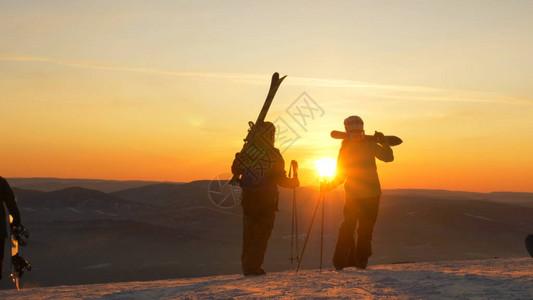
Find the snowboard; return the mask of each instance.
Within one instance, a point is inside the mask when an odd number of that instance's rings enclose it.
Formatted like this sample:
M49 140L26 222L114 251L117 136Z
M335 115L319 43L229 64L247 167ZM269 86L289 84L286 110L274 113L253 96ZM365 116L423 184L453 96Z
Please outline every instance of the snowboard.
M235 158L239 159L239 155L244 151L246 151L253 142L261 133L259 129L261 125L264 121L276 93L278 89L282 82L287 76L284 76L280 78L279 73L275 72L272 77L271 80L270 88L262 108L255 123L251 122L248 123L249 127L247 135L244 140L245 144L240 152L236 153ZM230 184L235 185L239 182L239 175L234 175L229 182Z
M371 135L367 135L351 134L346 132L338 131L332 131L330 135L331 135L332 138L337 139L364 139L370 141L374 141L380 143L379 139L375 136ZM385 136L385 138L390 146L395 146L399 145L403 142L399 137L395 136Z
M31 271L31 265L20 255L19 250L19 246L25 246L27 242L23 239L29 237L29 234L27 230L23 225L15 226L13 224L13 219L10 214L10 225L11 255L11 277L13 282L18 290L20 290L20 279L25 270Z
M527 236L525 240L526 247L530 255L533 257L533 234L531 234Z

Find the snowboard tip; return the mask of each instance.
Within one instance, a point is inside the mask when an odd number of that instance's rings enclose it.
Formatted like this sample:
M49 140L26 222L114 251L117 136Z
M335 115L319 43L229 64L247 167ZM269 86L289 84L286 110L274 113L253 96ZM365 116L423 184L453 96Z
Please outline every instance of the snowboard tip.
M335 139L342 139L346 137L346 134L343 132L338 131L334 130L332 132L331 130L330 136Z

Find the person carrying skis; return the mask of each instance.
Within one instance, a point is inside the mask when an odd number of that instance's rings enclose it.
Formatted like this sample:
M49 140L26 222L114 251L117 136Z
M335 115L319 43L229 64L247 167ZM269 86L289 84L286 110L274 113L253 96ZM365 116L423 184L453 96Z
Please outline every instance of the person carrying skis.
M333 258L333 264L337 270L353 266L363 270L367 267L368 259L372 253L371 243L374 225L377 218L381 193L375 158L389 163L394 160L393 151L384 137L383 133L376 132L375 137L378 142L364 138L364 122L359 116L350 116L344 120L345 131L353 138L344 139L338 155L336 175L332 182L321 184L321 191L331 190L344 183L345 193L344 220L340 228ZM357 223L357 243L354 238L354 234Z
M240 176L240 185L243 190L241 204L243 208L243 240L241 257L242 271L245 276L266 274L262 266L267 245L273 226L278 204L278 185L287 188L299 187L299 177L289 178L286 175L284 160L279 150L274 147L276 127L270 122L262 122L259 126L258 133L254 139L246 145L241 152L237 153L231 168L233 175Z
M13 218L13 225L17 227L21 225L21 219L19 210L15 196L11 188L6 180L2 177L0 177L0 224L2 224L0 230L0 279L2 278L3 262L5 245L5 241L8 236L8 232L6 228L5 224L7 224L6 215L4 204L7 208L9 213Z

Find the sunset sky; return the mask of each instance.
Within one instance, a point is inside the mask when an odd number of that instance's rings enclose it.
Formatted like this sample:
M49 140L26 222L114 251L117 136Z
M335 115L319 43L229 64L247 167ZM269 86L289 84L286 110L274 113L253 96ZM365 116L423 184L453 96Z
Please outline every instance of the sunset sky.
M533 1L117 1L0 1L0 177L45 177L183 181L212 178L228 171L235 152L239 151L250 120L255 121L265 98L273 71L287 76L279 90L267 118L272 121L281 118L297 131L300 138L284 152L285 160L299 160L304 184L315 185L313 161L325 157L335 158L341 143L329 137L330 130L342 130L344 117L359 115L365 120L365 130L371 134L376 130L401 137L405 143L395 148L395 162L378 164L383 188L427 188L475 191L533 191ZM286 110L305 91L324 112L300 128Z

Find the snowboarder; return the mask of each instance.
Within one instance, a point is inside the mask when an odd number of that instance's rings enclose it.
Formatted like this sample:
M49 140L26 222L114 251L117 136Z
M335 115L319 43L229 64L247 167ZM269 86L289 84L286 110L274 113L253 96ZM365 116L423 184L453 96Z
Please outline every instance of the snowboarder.
M321 185L322 192L331 190L344 183L345 193L344 220L339 230L338 238L333 259L333 264L337 270L353 266L362 269L367 267L368 259L372 253L371 243L374 225L377 217L381 193L381 189L376 166L375 157L385 162L390 162L394 160L393 152L382 132L376 132L374 140L356 137L364 135L364 122L359 116L350 116L344 120L345 131L354 138L344 139L338 155L336 175L332 181ZM357 243L354 238L354 234L357 224Z
M0 177L0 224L2 224L0 230L0 240L1 244L0 251L0 280L2 277L3 264L5 239L8 237L8 232L5 224L7 223L5 210L4 203L7 208L9 213L13 218L12 225L18 227L21 225L21 219L19 210L15 196L11 188L6 180L2 177Z
M284 160L279 150L274 147L276 127L270 122L263 122L257 125L259 133L255 136L254 140L248 143L236 156L231 168L233 175L240 178L240 185L243 190L241 204L243 208L243 241L241 258L242 270L245 276L266 274L262 266L268 242L273 226L278 203L278 185L287 188L299 187L298 177L288 178L286 174Z

